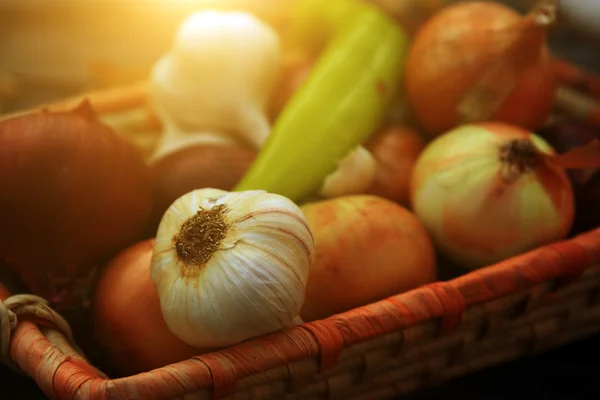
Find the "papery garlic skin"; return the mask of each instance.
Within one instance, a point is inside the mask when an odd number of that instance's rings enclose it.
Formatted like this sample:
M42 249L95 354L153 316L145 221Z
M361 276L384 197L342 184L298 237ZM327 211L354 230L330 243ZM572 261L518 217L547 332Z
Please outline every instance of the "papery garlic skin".
M372 184L375 178L377 163L375 159L368 149L362 146L358 146L348 154L339 164L337 169L325 178L320 194L325 197L331 198L355 194L365 193Z
M181 150L198 145L211 145L234 146L239 146L239 142L234 137L213 132L184 133L172 124L165 124L162 135L155 147L155 151L149 156L148 161L152 165L162 158L166 156Z
M186 194L175 201L165 214L158 229L151 267L151 277L158 294L165 323L176 336L190 345L201 348L211 348L231 345L247 339L295 325L304 300L306 283L314 255L313 237L307 222L299 207L286 197L261 191L228 192L215 189L201 189ZM186 221L201 209L212 210L223 206L227 210L221 214L227 227L226 233L218 242L218 247L203 265L185 265L176 248L176 236ZM206 229L202 231L205 237L218 238L219 234Z
M162 137L156 151L161 154L163 145L180 135L194 134L205 130L231 136L257 150L262 146L271 129L267 114L268 101L281 69L282 49L278 35L271 27L249 13L241 11L227 11L207 10L195 13L186 18L177 31L170 51L158 60L151 73L151 98L161 119L174 127Z

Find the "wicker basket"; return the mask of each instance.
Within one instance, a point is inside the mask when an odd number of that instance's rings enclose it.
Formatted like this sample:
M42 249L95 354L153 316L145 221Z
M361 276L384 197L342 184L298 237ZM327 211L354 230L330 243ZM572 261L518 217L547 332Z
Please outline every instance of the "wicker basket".
M59 399L289 399L382 399L409 392L496 364L532 354L600 331L600 233L599 229L533 251L446 282L438 282L332 317L248 341L244 343L145 373L112 380L88 362L73 341L68 325L38 297L25 295L10 296L7 289L0 284L0 313L2 349L6 362L33 378L47 396ZM147 102L146 83L86 95L101 118L135 143L145 155L150 154L160 131L160 124ZM83 98L78 97L44 107L55 110L70 108Z
M145 373L113 380L90 364L74 341L68 324L38 296L12 295L0 282L0 349L5 363L31 377L48 397L59 399L119 400L208 399L262 400L271 399L385 399L439 383L483 368L530 355L600 332L600 228L567 240L549 245L448 281L431 284L354 310L249 341ZM135 85L92 93L44 106L51 110L71 109L85 97L89 100L102 121L113 127L137 146L146 158L152 153L162 126L152 111L146 95L147 84L143 82ZM596 101L572 100L572 93L565 86L556 98L559 108L600 123L600 109ZM600 98L600 80L557 60L557 71L563 81ZM376 3L401 4L380 0Z

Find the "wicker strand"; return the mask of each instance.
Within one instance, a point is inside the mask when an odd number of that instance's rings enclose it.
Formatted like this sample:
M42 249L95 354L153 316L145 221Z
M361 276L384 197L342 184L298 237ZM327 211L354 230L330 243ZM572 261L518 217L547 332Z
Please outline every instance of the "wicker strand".
M21 294L12 296L0 302L0 342L1 358L2 362L17 372L21 372L19 367L13 362L10 353L10 345L11 333L17 326L19 320L30 320L38 324L54 328L61 332L69 342L76 346L73 339L71 329L67 321L49 306L46 300L38 296L26 294Z
M16 328L17 324L17 316L11 310L7 308L5 304L0 300L0 355L3 363L4 363L13 369L16 369L14 364L10 356L10 340L11 332Z

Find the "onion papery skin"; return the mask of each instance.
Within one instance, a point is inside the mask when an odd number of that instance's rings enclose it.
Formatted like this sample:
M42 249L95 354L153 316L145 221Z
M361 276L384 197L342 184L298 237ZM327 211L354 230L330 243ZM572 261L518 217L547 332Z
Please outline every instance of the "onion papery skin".
M476 268L495 263L537 247L566 237L572 225L574 216L574 200L573 189L564 169L545 161L539 162L534 168L516 176L512 182L507 183L503 178L506 164L500 160L501 147L514 140L524 140L532 144L537 152L550 155L555 153L548 143L540 137L519 127L499 122L489 122L458 127L430 142L415 165L411 182L411 203L414 211L427 228L438 249L449 259L467 268Z
M77 279L89 277L94 268L125 247L141 239L151 211L151 192L149 169L134 146L109 127L99 122L89 103L84 102L72 111L51 112L42 111L0 121L0 221L0 257L8 267L15 272L31 292L54 302L67 302L66 298L57 299L61 290Z

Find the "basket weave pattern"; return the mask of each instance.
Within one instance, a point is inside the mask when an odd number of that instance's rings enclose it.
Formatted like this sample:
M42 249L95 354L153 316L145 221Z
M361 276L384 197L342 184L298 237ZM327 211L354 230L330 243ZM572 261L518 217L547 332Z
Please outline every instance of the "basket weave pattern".
M384 399L394 395L406 393L502 362L532 354L600 331L600 229L564 241L552 244L446 282L438 282L332 317L248 341L232 347L134 376L111 380L87 362L72 342L49 322L50 327L40 327L38 319L23 314L12 333L9 353L15 365L32 378L49 397L59 399L123 400L128 399L249 399ZM144 85L86 96L103 120L128 137L147 155L151 150L160 127L148 112ZM80 98L46 107L52 109L72 107ZM0 284L0 299L8 296Z

